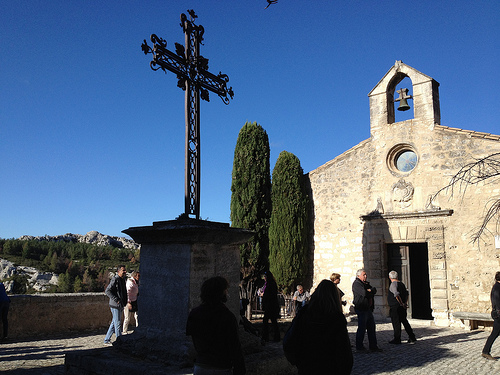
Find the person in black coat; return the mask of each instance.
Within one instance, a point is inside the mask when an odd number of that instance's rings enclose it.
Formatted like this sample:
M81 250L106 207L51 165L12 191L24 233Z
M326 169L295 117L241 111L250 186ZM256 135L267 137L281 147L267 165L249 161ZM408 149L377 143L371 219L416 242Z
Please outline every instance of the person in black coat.
M246 371L243 354L238 333L238 325L235 315L224 305L227 300L228 281L224 277L216 276L207 280L202 284L200 297L202 301L201 305L191 310L186 325L186 334L192 336L193 343L197 353L194 368L194 375L203 374L223 374L244 375Z
M262 335L261 339L263 344L269 341L269 328L268 324L270 319L273 327L273 341L278 342L280 341L280 333L277 321L280 314L280 307L278 297L278 289L277 284L271 271L266 271L264 274L265 283L262 289L262 306L264 311Z
M494 318L493 329L485 344L485 345L482 351L482 357L492 360L498 360L490 354L491 348L493 344L496 339L500 334L500 275L500 271L495 273L495 283L492 288L490 296L492 307L492 317ZM496 314L494 313L496 310Z
M322 280L311 297L310 303L302 308L293 321L283 340L283 346L287 359L299 369L299 375L346 375L351 373L353 365L353 356L347 330L347 322L342 311L338 290L335 284L328 280Z
M376 335L376 327L373 314L374 306L374 297L377 291L377 288L371 286L367 279L367 275L364 269L361 269L356 272L356 278L352 285L353 297L353 302L358 319L358 328L356 334L356 349L361 352L367 351L363 344L365 333L366 331L368 335L369 347L370 351L378 352L382 350L378 347Z

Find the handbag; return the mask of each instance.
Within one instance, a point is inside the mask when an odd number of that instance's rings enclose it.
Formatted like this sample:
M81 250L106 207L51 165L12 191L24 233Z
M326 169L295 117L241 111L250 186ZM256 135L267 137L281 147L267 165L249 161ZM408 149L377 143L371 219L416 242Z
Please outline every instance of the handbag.
M130 302L132 307L130 310L132 312L137 312L138 310L138 306L137 299L136 301L132 301Z

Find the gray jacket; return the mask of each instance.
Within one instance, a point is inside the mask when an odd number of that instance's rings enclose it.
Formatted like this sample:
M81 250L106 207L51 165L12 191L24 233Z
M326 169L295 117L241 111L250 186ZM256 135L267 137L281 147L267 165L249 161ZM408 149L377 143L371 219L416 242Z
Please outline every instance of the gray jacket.
M127 304L126 280L122 278L117 275L115 275L111 280L106 289L105 293L109 298L109 303L110 307L115 308L124 308Z

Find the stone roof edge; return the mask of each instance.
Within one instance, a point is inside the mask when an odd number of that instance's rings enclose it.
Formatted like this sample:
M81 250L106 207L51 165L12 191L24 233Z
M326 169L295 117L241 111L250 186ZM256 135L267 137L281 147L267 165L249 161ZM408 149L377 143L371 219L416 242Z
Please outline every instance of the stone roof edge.
M491 133L480 132L451 127L437 124L433 125L435 130L442 130L447 132L456 133L467 135L474 138L484 139L496 141L500 141L500 135L491 134ZM372 139L368 138L349 149L344 152L333 159L327 162L315 169L307 173L308 175L311 174L318 173L327 168L332 164L343 158L347 156L352 152L362 147Z
M317 173L324 169L328 168L330 165L343 158L347 156L354 151L362 147L372 139L371 137L361 142L349 149L344 152L333 159L327 162L315 169L307 173L308 175L311 174Z
M471 136L471 137L483 139L493 140L500 141L500 135L491 134L491 133L480 132L469 130L457 128L441 125L435 124L435 129L438 129L443 130L449 132L458 133Z
M386 73L372 89L368 94L368 97L372 96L372 94L376 89L386 78L389 75L394 71L398 72L402 66L404 66L408 69L410 69L414 71L420 75L427 78L428 80L437 82L431 77L408 65L404 63L400 60L397 60L395 63ZM379 95L385 93L385 91L383 92L376 95ZM417 85L413 82L412 80L412 85ZM417 83L417 84L421 84L422 82L421 83Z

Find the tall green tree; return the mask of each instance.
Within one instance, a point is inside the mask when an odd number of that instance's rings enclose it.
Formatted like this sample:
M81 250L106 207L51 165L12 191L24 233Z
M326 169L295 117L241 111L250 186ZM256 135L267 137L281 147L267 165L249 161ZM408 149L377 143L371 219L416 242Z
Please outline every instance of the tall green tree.
M270 151L268 135L262 127L255 122L251 123L247 122L240 130L235 149L232 174L231 196L230 215L232 226L256 231L254 238L240 247L242 273L244 279L254 278L268 266L269 247L268 232L271 209Z
M63 273L59 274L57 291L61 293L69 293L73 292L73 281L70 275L67 271L66 273Z
M309 205L305 182L305 177L299 159L293 154L283 150L277 159L272 176L272 211L269 232L270 254L270 269L274 275L279 287L285 292L289 292L295 283L302 282L307 274L308 260L308 233Z

